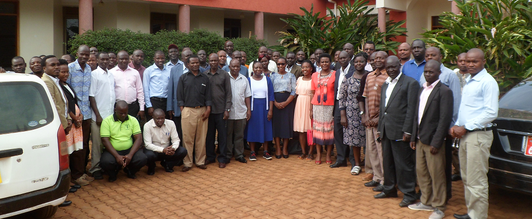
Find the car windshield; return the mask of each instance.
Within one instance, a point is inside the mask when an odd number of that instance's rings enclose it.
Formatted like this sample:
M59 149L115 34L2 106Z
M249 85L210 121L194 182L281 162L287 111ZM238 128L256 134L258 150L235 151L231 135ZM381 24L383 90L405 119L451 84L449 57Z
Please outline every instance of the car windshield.
M0 134L4 134L8 133L26 131L38 128L50 123L53 119L53 115L49 100L43 87L37 83L33 82L6 82L0 84L0 119L1 123L0 128Z
M523 81L514 87L500 99L499 104L499 117L517 119L521 119L532 120L532 77Z

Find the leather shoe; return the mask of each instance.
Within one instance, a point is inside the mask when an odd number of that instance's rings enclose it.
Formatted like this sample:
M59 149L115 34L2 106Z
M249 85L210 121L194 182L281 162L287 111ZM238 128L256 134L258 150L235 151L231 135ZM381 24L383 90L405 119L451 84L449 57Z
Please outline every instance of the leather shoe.
M197 165L197 167L204 170L208 168L207 167L206 165Z
M347 163L346 162L342 163L336 162L328 167L332 168L345 167L347 167Z
M383 198L398 197L397 193L391 194L387 194L383 192L382 192L378 194L373 197L377 199Z
M414 204L415 202L415 200L409 200L403 199L399 204L400 207L407 207L411 204Z
M135 179L136 179L136 177L135 173L134 173L126 167L126 168L123 169L123 170L126 174L128 178Z
M166 165L164 167L165 171L170 173L174 172L173 167L170 167Z
M192 168L190 167L183 167L182 170L182 172L186 172L190 170Z
M155 171L155 167L148 167L147 175L154 175Z
M378 187L376 186L380 185L380 183L376 181L372 180L372 181L365 183L364 182L364 186L369 187Z
M215 161L206 160L204 165L208 165L212 163L215 163Z
M79 189L82 187L79 185L75 184L70 186L73 188Z
M471 219L468 214L458 215L460 214L454 214L453 216L458 219Z
M117 176L116 175L112 176L110 175L108 180L109 182L113 182L117 180Z
M372 190L376 192L380 192L384 191L384 186L380 184L378 186L373 188Z
M460 174L453 174L451 178L452 181L458 181L462 179Z
M60 207L64 207L68 206L72 204L72 201L65 201L58 206Z
M73 187L72 186L69 190L69 193L75 193L78 189Z
M96 171L92 174L95 180L101 180L103 179L103 175L101 171Z
M225 168L226 167L226 163L219 163L219 168Z
M236 160L242 163L247 163L247 160L243 157L239 157L241 158L236 158Z

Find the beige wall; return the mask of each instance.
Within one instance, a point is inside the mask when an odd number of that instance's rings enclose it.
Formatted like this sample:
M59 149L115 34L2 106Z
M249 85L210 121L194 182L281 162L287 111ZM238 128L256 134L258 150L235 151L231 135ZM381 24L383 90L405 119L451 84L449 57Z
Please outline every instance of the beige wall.
M191 10L191 30L198 29L206 29L210 31L217 32L218 34L223 36L224 28L224 11L220 9L193 8Z
M150 8L148 3L124 2L117 2L117 11L116 15L117 23L117 28L125 30L128 29L135 32L150 33Z
M269 46L270 45L279 45L278 39L279 35L275 33L278 31L286 31L288 27L287 27L285 22L281 21L280 18L284 18L288 17L284 15L269 14L265 14L264 23L264 40L268 41Z
M451 2L444 0L438 0L424 1L420 0L410 5L407 11L407 31L408 29L407 38L407 42L411 42L415 39L423 37L421 34L427 30L431 30L431 17L440 15L446 11L451 11Z
M118 5L117 1L107 1L102 5L94 4L93 7L94 15L93 20L94 20L93 24L94 30L100 30L106 28L117 28L117 16L112 16L117 13L117 5Z

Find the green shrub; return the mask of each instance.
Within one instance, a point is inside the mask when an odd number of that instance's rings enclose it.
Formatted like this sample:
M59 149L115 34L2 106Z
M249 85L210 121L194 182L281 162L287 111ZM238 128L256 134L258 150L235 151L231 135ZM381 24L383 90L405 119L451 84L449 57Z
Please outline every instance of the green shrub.
M182 32L162 30L154 34L135 32L128 30L112 29L106 28L106 29L94 31L88 31L81 35L75 36L69 43L70 49L69 53L75 55L78 47L83 44L97 47L99 51L116 52L124 50L131 54L134 50L139 49L143 50L145 54L144 66L150 66L153 62L153 56L155 51L160 50L167 53L168 44L176 44L180 49L186 46L190 47L195 54L200 50L205 50L207 54L215 53L223 49L226 40L215 32L211 32L203 29L194 30L187 34ZM231 39L235 46L235 50L242 50L246 52L248 56L248 60L252 60L257 58L257 53L259 46L266 45L266 41L261 40L242 38L237 39Z

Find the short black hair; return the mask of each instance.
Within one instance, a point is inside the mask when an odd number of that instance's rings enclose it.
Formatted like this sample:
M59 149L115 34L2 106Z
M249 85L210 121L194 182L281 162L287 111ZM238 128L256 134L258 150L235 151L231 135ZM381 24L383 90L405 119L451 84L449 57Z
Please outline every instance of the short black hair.
M354 57L353 60L357 58L358 57L363 57L366 61L367 63L368 58L369 58L367 54L368 53L362 52L357 53Z
M317 61L319 63L320 60L321 62L321 58L325 57L329 59L330 62L332 62L332 60L331 56L327 53L322 53L319 57Z
M68 61L64 59L59 59L59 63L60 67L62 65L68 65Z
M288 51L287 56L290 54L293 54L294 56L297 55L293 52L289 52Z
M165 56L165 54L163 51L159 50L156 50L158 51L155 51L154 56L156 56L158 54L163 54L161 55Z
M187 60L187 63L190 63L190 59L194 58L198 58L199 60L199 57L197 55L193 54L189 56Z
M422 43L424 48L426 47L426 45L424 41L420 39L417 39L413 40L412 44L413 46L414 42L419 41Z
M375 43L372 41L367 41L364 43L364 47L366 44L370 44L374 46L375 48Z
M99 59L100 59L100 55L105 54L109 55L108 54L108 53L103 51L102 52L98 52L96 55L96 58Z
M314 64L309 60L303 60L303 63L302 61L301 66L305 63L311 64L310 65L312 68L312 73L311 74L315 72L316 72L316 70Z
M46 60L52 58L56 58L56 56L52 55L47 55L43 57L41 62L41 66L44 68L46 65Z
M11 59L13 60L20 59L24 60L22 61L25 62L24 58L20 56L16 56Z

